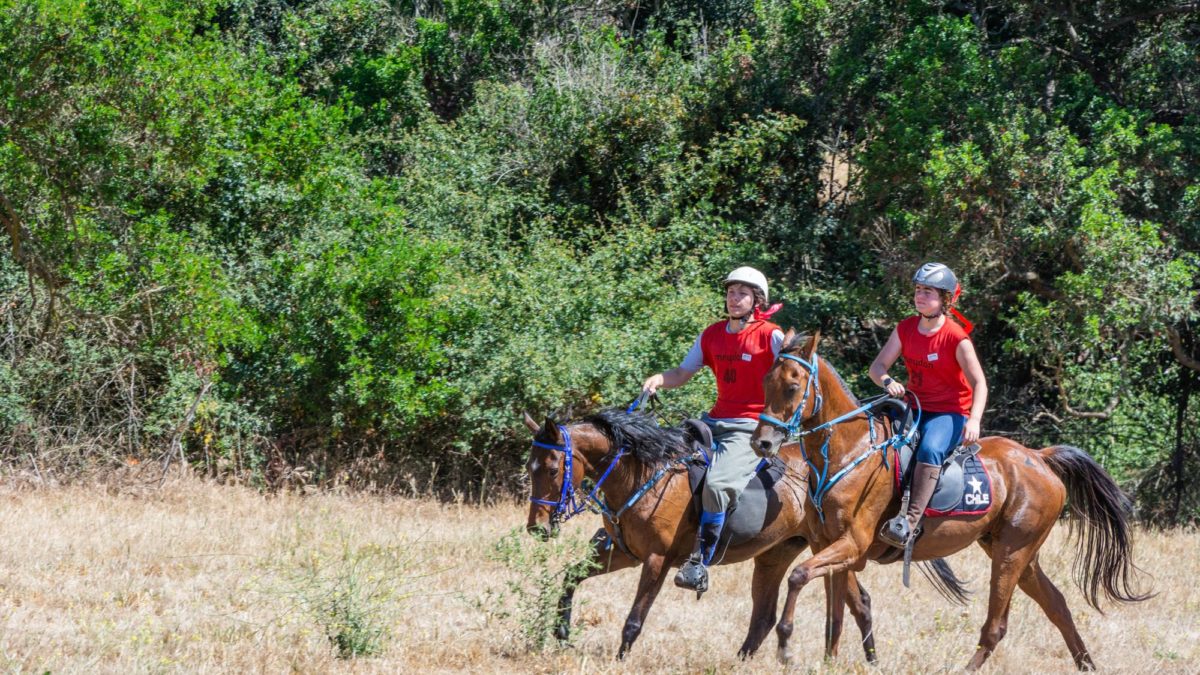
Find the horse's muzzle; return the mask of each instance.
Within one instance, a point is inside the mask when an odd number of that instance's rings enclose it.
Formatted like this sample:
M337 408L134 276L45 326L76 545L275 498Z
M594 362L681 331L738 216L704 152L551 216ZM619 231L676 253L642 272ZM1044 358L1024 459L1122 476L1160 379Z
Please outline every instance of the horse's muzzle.
M777 455L783 443L784 438L778 438L779 434L773 429L761 428L754 433L751 439L751 447L759 457L770 459Z
M540 541L546 541L551 538L557 537L559 533L559 528L556 522L549 525L540 524L528 525L526 531L532 535Z

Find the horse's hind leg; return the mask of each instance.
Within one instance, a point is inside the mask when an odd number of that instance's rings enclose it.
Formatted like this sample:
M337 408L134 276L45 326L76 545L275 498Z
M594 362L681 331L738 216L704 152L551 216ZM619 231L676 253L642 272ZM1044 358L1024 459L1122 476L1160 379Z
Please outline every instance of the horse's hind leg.
M987 617L981 630L977 649L966 669L970 671L979 670L1006 633L1011 599L1019 578L1024 574L1044 537L1025 538L1010 530L1006 535L1010 538L1018 538L1016 542L1004 542L1004 536L991 545L980 541L981 545L992 559L989 599Z
M663 556L659 555L650 555L643 565L635 600L624 626L622 634L622 641L618 654L618 659L624 658L641 631L644 620L663 584L668 567Z
M1021 576L1019 582L1020 588L1038 603L1052 623L1059 629L1079 670L1088 671L1094 670L1095 666L1075 626L1072 615L1063 595L1041 569L1036 556Z
M826 658L836 657L844 623L844 608L848 607L858 626L863 638L862 642L867 660L872 663L876 662L869 593L859 584L855 572L849 571L842 573L836 573L825 577L826 601Z
M601 528L591 537L592 548L589 554L591 563L586 575L581 578L564 578L563 593L558 600L558 621L554 631L556 638L563 642L569 639L574 594L578 586L583 580L638 565L639 561L620 551L609 538L605 529Z
M830 574L824 578L824 583L826 599L825 654L827 659L836 657L843 627L844 616L847 593L847 573Z
M871 611L871 600L868 592L858 581L855 573L849 571L847 578L846 604L855 620L862 636L862 643L867 661L876 664L877 660L873 632L873 621Z
M754 559L754 571L752 581L752 612L748 633L738 653L739 657L744 659L753 655L757 650L775 622L778 602L779 587L791 563L807 546L807 542L801 538L783 542Z

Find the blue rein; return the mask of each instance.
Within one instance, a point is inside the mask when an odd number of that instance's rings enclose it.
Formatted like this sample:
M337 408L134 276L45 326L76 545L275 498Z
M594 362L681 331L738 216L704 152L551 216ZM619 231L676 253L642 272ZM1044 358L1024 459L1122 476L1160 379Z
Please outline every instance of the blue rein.
M578 500L573 477L573 464L574 448L569 431L565 426L559 424L558 428L564 444L548 444L534 440L533 446L563 453L564 463L560 495L557 500L546 500L530 497L532 503L554 507L551 517L552 522L564 522L586 510L591 510L600 514L615 524L619 522L621 516L647 493L672 467L671 463L664 465L654 475L635 491L629 499L617 510L613 511L602 494L601 487L616 467L622 457L628 455L627 448L620 448L603 473L583 500ZM643 404L648 397L644 394L630 404L626 412L631 413Z
M598 496L602 485L618 464L620 459L627 454L626 448L620 448L606 469L587 496L582 500L577 500L573 469L574 448L570 434L565 426L559 425L558 428L564 440L564 444L549 444L534 440L533 446L563 453L564 459L560 497L556 500L545 500L531 496L529 500L533 503L554 507L551 519L560 522L564 522L584 511L589 509L589 501L599 506L601 512L607 511L607 506Z
M821 522L824 522L823 499L837 483L877 451L882 451L883 467L888 468L888 449L892 447L898 448L910 440L910 436L896 434L882 443L876 443L875 419L871 411L882 401L886 399L886 394L874 397L855 409L809 429L802 429L804 408L811 394L815 392L814 408L810 418L819 414L823 403L819 382L819 363L815 352L810 361L791 354L781 353L778 358L799 362L809 373L803 397L789 420L785 422L764 413L759 416L760 421L782 429L786 439L795 436L799 438L826 430L866 412L870 438L870 445L866 451L832 475L828 475L829 461L828 450L833 433L828 433L821 447L822 466L819 470L808 454L804 443L800 444L803 457L810 469L809 496ZM811 480L815 474L817 481Z

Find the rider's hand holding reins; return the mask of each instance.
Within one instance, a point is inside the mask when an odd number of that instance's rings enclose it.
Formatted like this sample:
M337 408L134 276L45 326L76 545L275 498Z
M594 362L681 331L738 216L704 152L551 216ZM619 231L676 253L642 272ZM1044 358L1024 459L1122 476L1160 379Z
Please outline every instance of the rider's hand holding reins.
M889 395L895 398L902 398L904 395L906 390L904 385L890 377L885 375L883 379L882 385Z
M647 395L651 395L655 394L658 388L663 386L664 382L664 378L662 373L658 373L648 377L644 382L642 386L642 391Z

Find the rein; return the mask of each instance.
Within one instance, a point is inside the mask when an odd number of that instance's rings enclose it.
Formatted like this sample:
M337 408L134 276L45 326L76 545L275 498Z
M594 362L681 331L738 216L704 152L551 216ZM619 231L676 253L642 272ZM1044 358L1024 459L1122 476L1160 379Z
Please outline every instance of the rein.
M555 507L550 519L556 522L564 522L586 510L593 510L592 503L598 506L600 513L609 513L608 507L600 497L599 493L602 485L618 464L620 459L628 453L625 448L620 448L601 476L595 483L591 491L581 500L577 499L577 492L573 478L573 465L574 449L570 433L565 426L559 425L558 428L564 440L564 444L549 444L534 440L532 446L563 453L564 459L563 479L559 498L555 500L545 500L530 496L531 503ZM622 513L628 505L621 509Z
M551 517L552 522L564 522L585 511L597 512L617 526L620 521L620 517L650 491L653 487L672 467L673 462L663 466L634 492L630 498L615 512L608 504L601 491L602 485L615 469L621 458L628 454L626 447L619 449L590 491L582 500L577 499L577 490L573 478L573 466L574 448L569 431L566 426L559 424L558 428L564 441L561 445L533 441L533 446L564 453L564 465L562 485L558 500L546 500L530 497L532 503L555 507ZM644 394L632 402L625 413L630 414L648 400L657 400L653 396Z
M809 429L803 429L803 411L811 393L815 392L814 409L810 418L819 414L823 403L819 382L819 363L815 352L810 361L791 354L781 353L777 358L793 360L801 364L809 374L803 397L790 419L786 422L766 414L759 414L760 421L781 429L785 432L785 441L792 436L800 438L822 431L828 432L821 447L822 467L818 468L809 456L805 444L800 444L802 456L810 469L809 496L820 522L824 522L823 499L837 483L876 452L880 451L884 468L888 467L888 449L893 447L898 449L911 440L911 430L908 435L898 433L878 444L873 409L888 398L885 393L869 398L866 403L833 419ZM829 463L828 449L833 435L831 428L856 417L864 413L867 418L870 440L868 449L831 476L828 475ZM817 475L815 483L810 478ZM912 430L918 428L914 423Z

